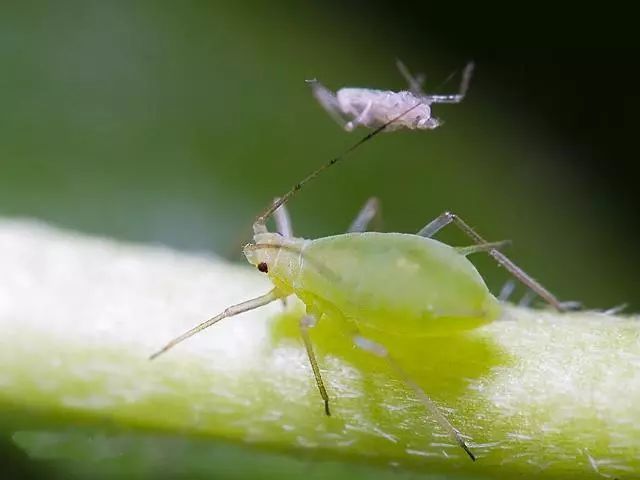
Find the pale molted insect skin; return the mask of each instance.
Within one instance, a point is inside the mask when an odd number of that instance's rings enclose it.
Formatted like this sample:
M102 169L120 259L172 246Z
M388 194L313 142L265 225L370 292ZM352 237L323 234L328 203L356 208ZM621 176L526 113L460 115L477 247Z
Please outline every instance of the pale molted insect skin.
M359 126L370 128L382 128L386 131L392 131L404 128L415 130L432 130L444 123L432 115L431 105L447 103L451 104L460 103L465 97L474 67L474 62L469 62L464 68L458 93L449 94L427 94L423 90L424 75L413 76L399 59L396 63L401 74L408 83L408 89L396 92L388 90L346 87L340 89L335 93L319 83L317 79L307 80L311 87L314 96L329 115L347 131L352 131Z
M286 239L276 234L262 234L259 243L271 243L274 248L251 251L247 257L251 263L267 262L269 276L278 288L296 295L306 304L310 313L320 316L333 312L360 326L397 335L426 336L471 329L494 320L499 316L500 306L471 262L454 248L435 240L407 234L367 232L337 235L316 240ZM284 248L275 247L280 242Z
M431 108L424 98L420 97L409 91L392 92L394 91L362 88L342 88L336 92L336 97L342 113L350 117L358 117L365 109L369 108L367 114L362 117L361 124L370 128L377 128L393 120L401 115L402 116L387 127L386 131L392 131L404 128L415 129L434 129L442 123L436 118L431 116ZM416 105L416 107L404 115L401 114Z

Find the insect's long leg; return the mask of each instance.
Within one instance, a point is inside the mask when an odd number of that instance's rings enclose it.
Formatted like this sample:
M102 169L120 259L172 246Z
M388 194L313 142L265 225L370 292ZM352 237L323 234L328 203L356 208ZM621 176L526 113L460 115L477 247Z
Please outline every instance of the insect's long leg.
M356 118L348 122L344 125L344 129L349 132L356 128L359 124L365 124L370 111L373 104L373 100L369 100L364 108Z
M418 74L414 77L404 63L400 60L396 58L396 66L403 77L407 82L411 92L419 96L426 96L422 88L425 80L424 74Z
M362 232L366 231L369 224L372 220L380 215L380 201L375 197L370 197L367 201L349 227L347 232Z
M226 308L223 312L200 324L188 331L172 340L159 350L150 356L149 359L152 360L172 348L176 345L225 318L228 318L257 308L268 304L282 297L282 294L275 288L269 292L260 296Z
M488 252L498 263L510 272L513 276L532 290L552 306L559 311L567 311L566 306L561 302L549 291L503 254L497 250L492 248ZM421 236L428 237L432 236L444 227L452 223L454 224L477 244L486 244L487 242L471 227L458 216L450 212L445 212L425 226L417 234Z
M438 423L461 448L468 454L471 459L475 461L476 457L471 451L464 440L461 434L451 423L441 411L437 405L424 391L418 384L414 382L389 354L385 347L360 335L355 335L353 338L355 345L365 351L384 359L395 373L414 391L416 395L425 406Z
M500 302L506 302L510 297L514 291L516 286L516 282L512 279L508 279L502 287L497 297Z
M307 80L306 82L311 85L312 93L317 100L334 121L343 128L345 129L346 119L335 94L315 79L311 80Z
M440 95L425 95L421 97L425 103L429 104L434 103L460 103L465 97L468 90L473 71L475 66L473 62L469 62L465 67L463 71L462 78L458 94Z
M471 254L483 252L487 252L493 249L499 249L511 243L509 240L502 240L504 241L491 242L483 244L478 244L470 246L464 247L456 247L456 250L462 255L466 256Z
M532 290L528 290L522 297L519 301L517 306L524 307L529 307L534 299L536 295Z
M291 218L285 205L283 204L276 209L274 213L274 219L276 226L276 231L284 237L289 238L293 237L293 231ZM278 202L280 199L275 197L274 202Z
M274 213L274 219L276 226L276 231L281 235L286 238L293 238L293 230L291 218L288 211L287 207L283 203ZM286 308L287 304L287 298L282 296L281 301L282 305ZM275 197L274 202L279 201L279 197Z
M316 318L310 315L304 315L299 322L300 331L305 347L312 369L319 392L324 402L325 415L331 416L329 405L329 399L327 391L324 385L313 348L308 329L316 325Z

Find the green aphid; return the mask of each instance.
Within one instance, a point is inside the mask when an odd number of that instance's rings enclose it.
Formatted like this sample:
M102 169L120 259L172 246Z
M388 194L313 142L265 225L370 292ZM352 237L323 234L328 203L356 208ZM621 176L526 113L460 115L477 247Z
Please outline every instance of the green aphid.
M367 225L376 214L379 205L375 199L369 200L345 234L311 240L293 237L285 204L305 184L342 159L351 151L389 126L396 118L369 134L341 155L331 160L308 176L270 206L254 221L254 242L243 247L247 260L270 278L275 287L266 294L229 307L221 313L171 341L150 357L153 359L188 338L221 320L294 295L306 305L306 313L300 321L300 330L324 406L326 415L330 415L329 396L322 379L308 330L322 317L330 317L342 324L358 348L384 359L399 378L411 388L443 430L475 461L474 456L462 435L416 382L410 378L382 343L363 336L362 330L412 337L467 331L496 320L501 315L501 303L490 292L481 276L466 256L472 253L486 252L524 284L558 310L566 309L552 294L496 249L506 242L488 243L458 216L446 211L415 234L366 232ZM450 223L455 224L474 241L474 246L457 248L432 239L433 235ZM273 215L276 221L277 233L267 231L266 222ZM394 353L401 362L402 353Z

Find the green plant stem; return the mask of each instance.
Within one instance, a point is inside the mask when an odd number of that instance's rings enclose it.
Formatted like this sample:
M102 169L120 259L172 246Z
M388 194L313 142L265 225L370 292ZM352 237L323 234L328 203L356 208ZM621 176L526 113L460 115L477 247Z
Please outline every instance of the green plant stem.
M640 324L637 319L590 312L564 314L505 306L503 319L468 334L442 338L388 339L389 347L417 353L402 357L408 372L443 409L458 429L468 436L479 461L472 463L439 429L412 394L381 362L355 350L329 320L310 330L332 403L333 417L326 417L301 341L296 334L300 305L292 300L284 311L279 303L224 321L150 363L148 356L173 337L228 306L268 291L270 282L257 271L212 258L175 252L166 248L123 244L112 240L91 238L24 221L0 221L0 423L11 439L31 455L41 451L42 438L29 437L36 432L67 432L74 429L176 436L198 443L226 441L287 454L304 454L342 464L367 463L380 472L397 467L420 472L459 474L472 478L502 474L631 478L640 473ZM55 458L56 447L48 446L49 455Z

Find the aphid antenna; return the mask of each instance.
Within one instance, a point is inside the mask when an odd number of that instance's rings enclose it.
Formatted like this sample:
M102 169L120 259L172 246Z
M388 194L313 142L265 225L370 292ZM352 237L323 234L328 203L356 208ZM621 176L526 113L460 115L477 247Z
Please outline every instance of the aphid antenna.
M264 226L266 222L280 206L285 204L305 185L317 177L327 169L346 158L352 152L365 143L385 130L392 124L424 103L419 102L374 130L362 138L344 151L339 155L333 158L308 175L303 179L297 183L287 192L276 200L260 215L256 219L254 223L254 233L260 233L265 231Z

